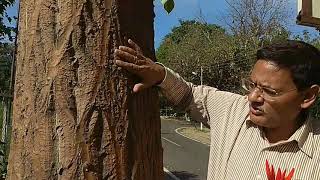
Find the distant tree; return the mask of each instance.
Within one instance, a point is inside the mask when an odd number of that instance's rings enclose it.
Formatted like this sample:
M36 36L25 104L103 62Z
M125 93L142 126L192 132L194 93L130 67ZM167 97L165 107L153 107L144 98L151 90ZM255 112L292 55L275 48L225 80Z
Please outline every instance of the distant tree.
M11 65L14 46L10 43L7 40L12 41L12 33L14 32L15 28L14 26L11 26L7 24L13 22L13 19L16 19L16 17L12 17L7 14L6 9L14 4L15 0L0 0L0 92L8 89L9 83L10 73L10 69ZM5 23L6 20L8 23Z
M214 86L224 90L237 91L239 86L240 77L245 73L248 68L248 63L238 59L236 55L239 50L235 43L233 36L227 34L225 30L218 25L203 23L195 21L180 21L180 26L173 28L171 33L167 35L157 51L157 56L158 60L182 75L187 80L193 82L196 84L200 84L200 70L202 65L203 71L203 84Z
M0 92L7 91L9 87L10 71L14 46L10 43L9 44L8 40L12 41L12 34L14 31L15 27L13 26L7 25L9 24L4 22L7 21L12 24L14 18L15 20L16 18L17 17L12 17L7 14L6 9L14 4L15 0L0 0Z
M287 39L290 35L290 34L286 27L289 15L288 4L287 0L226 0L228 7L228 12L225 18L226 23L228 28L235 37L238 46L241 51L242 55L240 56L250 59L254 59L254 56L257 49L267 44L283 39Z
M246 39L246 41L255 41L257 40L261 43L265 41L270 41L282 35L285 37L287 36L286 26L289 15L288 4L287 0L226 0L228 7L228 13L227 17L226 22L228 26L234 35L242 37Z
M16 17L14 16L9 16L6 11L6 9L14 4L15 0L0 0L0 92L7 91L8 91L9 86L9 82L11 74L10 68L11 68L12 59L14 47L14 45L9 42L13 40L12 35L13 34L15 29L15 25L11 26L7 24L11 24Z
M297 35L293 36L293 39L300 40L308 43L313 45L319 49L320 49L320 33L318 34L314 34L307 30L303 30L301 34L295 34Z
M312 116L318 119L320 119L320 98L318 98L318 99L312 108L311 111Z
M313 45L319 49L320 49L320 36L314 43Z
M0 92L7 92L9 89L10 80L11 72L11 66L13 58L14 46L13 44L9 43L1 43L0 46Z
M0 0L0 41L2 41L6 39L7 37L11 42L12 38L12 33L14 32L15 28L15 26L11 26L6 24L5 21L7 21L10 23L12 23L15 18L16 20L16 17L14 16L9 16L6 11L6 9L14 4L15 0Z

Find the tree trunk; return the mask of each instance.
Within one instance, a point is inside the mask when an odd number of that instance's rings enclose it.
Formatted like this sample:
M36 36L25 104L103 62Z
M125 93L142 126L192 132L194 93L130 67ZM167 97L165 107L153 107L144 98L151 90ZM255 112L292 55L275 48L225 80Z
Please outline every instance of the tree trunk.
M125 37L131 38L142 46L144 53L148 56L154 58L153 25L153 0L70 0L20 0L19 27L16 76L14 100L12 138L9 157L8 178L13 180L26 179L109 179L122 180L128 179L143 180L163 180L162 151L160 132L160 120L157 90L153 88L137 94L132 93L133 84L137 81L132 75L118 68L114 63L113 53L115 48L126 43Z

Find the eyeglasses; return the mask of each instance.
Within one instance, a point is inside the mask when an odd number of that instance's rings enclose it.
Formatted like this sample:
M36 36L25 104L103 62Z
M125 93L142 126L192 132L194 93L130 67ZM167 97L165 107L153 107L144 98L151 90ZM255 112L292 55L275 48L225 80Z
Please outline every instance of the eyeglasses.
M249 93L253 92L256 88L260 91L263 98L269 100L274 100L274 98L278 97L284 94L298 89L296 88L285 91L281 91L281 92L271 88L262 86L255 83L248 79L242 79L242 88L248 93Z

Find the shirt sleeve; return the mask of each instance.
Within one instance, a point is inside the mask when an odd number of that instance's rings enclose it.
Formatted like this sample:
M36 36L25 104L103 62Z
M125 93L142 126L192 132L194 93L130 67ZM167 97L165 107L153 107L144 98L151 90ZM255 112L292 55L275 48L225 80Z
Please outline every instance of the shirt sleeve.
M232 101L237 101L240 97L240 99L244 99L242 95L235 94L228 92L220 91L215 88L207 86L197 86L189 82L186 82L181 76L170 69L165 67L166 73L164 80L158 85L161 89L161 93L167 98L169 102L179 109L190 112L191 117L196 120L201 122L210 127L212 123L210 119L215 119L214 116L219 116L217 115L222 114L231 109L225 107L226 102L232 102L226 104L233 104ZM220 108L223 107L223 109Z

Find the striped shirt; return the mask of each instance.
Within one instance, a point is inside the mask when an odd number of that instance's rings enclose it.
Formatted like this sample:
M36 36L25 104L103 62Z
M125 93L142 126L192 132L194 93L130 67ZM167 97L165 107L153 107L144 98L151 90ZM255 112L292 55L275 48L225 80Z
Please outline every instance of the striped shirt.
M266 140L260 127L251 122L249 116L249 105L247 97L229 92L220 91L215 88L204 86L196 86L187 82L181 77L166 67L166 76L163 82L159 86L162 92L169 101L178 108L189 111L192 117L210 126L211 141L207 180L240 180L267 179L266 166L266 159L274 168L276 174L279 167L282 171L286 170L286 176L294 167L295 171L292 180L320 180L320 122L310 118L287 140L271 144Z

